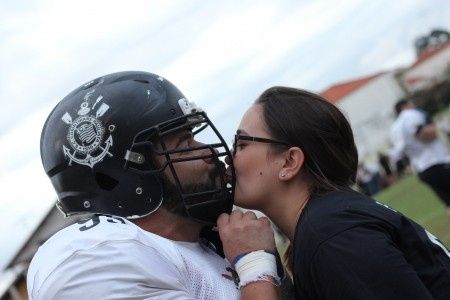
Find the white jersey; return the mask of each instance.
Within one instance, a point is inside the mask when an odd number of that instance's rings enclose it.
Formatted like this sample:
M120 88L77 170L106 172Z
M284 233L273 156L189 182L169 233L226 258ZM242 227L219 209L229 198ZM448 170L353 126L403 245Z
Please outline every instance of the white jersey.
M444 163L450 162L450 154L447 146L445 142L438 138L429 142L425 142L420 140L416 137L417 127L426 125L426 119L423 113L415 109L406 109L401 112L391 128L391 136L394 147L391 156L397 158L399 157L399 153L403 151L409 158L413 167L416 171L421 172L434 165Z
M30 299L199 299L238 299L240 295L228 271L229 263L209 248L199 243L179 242L170 240L143 230L131 222L119 217L96 216L83 224L77 223L59 231L41 246L31 262L27 277L27 286Z

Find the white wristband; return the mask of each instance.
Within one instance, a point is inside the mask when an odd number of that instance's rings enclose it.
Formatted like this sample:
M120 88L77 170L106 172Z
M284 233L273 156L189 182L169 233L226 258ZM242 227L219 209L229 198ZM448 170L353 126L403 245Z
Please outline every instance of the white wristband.
M278 286L280 285L280 279L277 273L277 267L275 255L274 255L263 250L257 250L249 253L240 258L235 264L235 269L240 279L239 284L239 288L243 287L250 283L260 281L268 281Z

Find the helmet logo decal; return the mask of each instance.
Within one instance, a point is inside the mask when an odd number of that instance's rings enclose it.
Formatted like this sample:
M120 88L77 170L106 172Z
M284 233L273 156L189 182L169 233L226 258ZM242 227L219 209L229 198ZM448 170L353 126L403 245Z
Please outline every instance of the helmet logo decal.
M102 117L109 109L109 105L105 103L100 104L95 113L91 113L103 98L100 95L90 109L88 101L93 92L91 90L84 98L85 101L81 103L80 108L77 112L78 116L74 121L71 116L67 111L61 118L69 127L67 135L67 139L73 151L73 152L63 144L63 154L69 158L69 166L74 162L79 164L88 166L92 168L96 164L101 161L107 155L111 157L114 155L108 151L113 144L113 140L111 134L103 141L105 134L105 128L98 118ZM115 129L115 125L108 125L108 131L111 132Z

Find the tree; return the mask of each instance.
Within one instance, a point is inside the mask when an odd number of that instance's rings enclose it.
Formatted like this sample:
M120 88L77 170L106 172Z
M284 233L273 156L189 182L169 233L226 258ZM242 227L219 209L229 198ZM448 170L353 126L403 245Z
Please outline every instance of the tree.
M438 47L450 41L450 34L448 31L441 29L434 29L427 35L418 37L414 42L414 46L416 51L416 53L418 56L427 50Z

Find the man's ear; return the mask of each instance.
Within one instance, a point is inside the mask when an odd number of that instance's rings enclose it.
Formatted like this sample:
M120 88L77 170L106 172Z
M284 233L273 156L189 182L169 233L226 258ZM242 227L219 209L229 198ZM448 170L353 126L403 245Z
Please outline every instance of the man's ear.
M303 151L298 147L291 147L285 154L284 159L285 157L284 163L279 173L279 179L283 181L289 180L295 177L300 171L304 164L305 157Z

